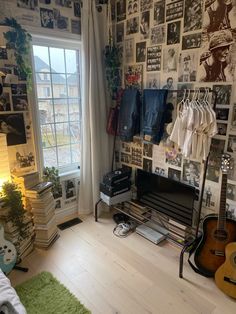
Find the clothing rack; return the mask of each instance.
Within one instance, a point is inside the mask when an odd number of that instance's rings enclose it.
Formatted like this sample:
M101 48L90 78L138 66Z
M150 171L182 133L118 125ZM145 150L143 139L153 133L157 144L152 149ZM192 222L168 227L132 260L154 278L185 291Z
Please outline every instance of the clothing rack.
M194 244L197 239L199 235L199 229L201 217L201 213L203 200L205 184L207 171L208 164L210 153L210 151L204 163L203 180L202 182L200 195L199 200L199 204L197 218L197 223L196 228L195 237L194 241L192 241L183 246L183 248L180 255L179 272L179 277L183 279L183 261L184 253ZM175 90L171 90L170 89L171 93L186 93L187 90L189 94L194 93L198 91L201 93L206 92L210 93L214 96L214 100L212 109L215 111L216 107L217 99L217 93L215 90L208 88L201 88L197 89L191 89Z

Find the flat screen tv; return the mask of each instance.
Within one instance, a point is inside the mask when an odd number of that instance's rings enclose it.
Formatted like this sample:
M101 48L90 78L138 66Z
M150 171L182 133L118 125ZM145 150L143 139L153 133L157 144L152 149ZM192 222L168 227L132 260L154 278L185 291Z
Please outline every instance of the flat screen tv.
M188 226L192 226L193 211L194 205L194 201L196 198L196 189L192 186L155 174L138 169L136 178L137 194L138 200L150 207L165 215L174 220L184 225Z

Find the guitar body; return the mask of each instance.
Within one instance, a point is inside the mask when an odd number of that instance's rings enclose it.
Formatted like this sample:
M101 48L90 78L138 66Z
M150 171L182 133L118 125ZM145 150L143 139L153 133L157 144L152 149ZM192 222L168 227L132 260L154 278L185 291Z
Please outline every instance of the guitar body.
M201 240L196 250L194 259L196 265L206 276L213 277L216 271L225 261L225 249L226 245L232 242L236 242L236 221L228 219L226 219L225 226L224 230L218 230L218 217L213 215L209 215L204 219L203 226L203 235Z
M15 247L11 242L6 240L4 237L4 229L2 225L0 223L0 269L6 274L8 274L13 268L16 262L17 257L17 253Z
M226 294L231 297L236 298L236 242L227 245L225 250L226 252L226 259L224 263L219 267L215 274L215 280L216 284L220 290L221 290Z

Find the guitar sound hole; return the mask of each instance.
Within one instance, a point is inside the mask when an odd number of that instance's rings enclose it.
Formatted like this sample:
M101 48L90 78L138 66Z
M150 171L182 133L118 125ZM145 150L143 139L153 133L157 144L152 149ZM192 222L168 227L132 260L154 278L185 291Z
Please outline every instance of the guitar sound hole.
M222 241L225 241L227 238L227 232L224 230L217 230L214 232L214 236L216 240L224 242Z

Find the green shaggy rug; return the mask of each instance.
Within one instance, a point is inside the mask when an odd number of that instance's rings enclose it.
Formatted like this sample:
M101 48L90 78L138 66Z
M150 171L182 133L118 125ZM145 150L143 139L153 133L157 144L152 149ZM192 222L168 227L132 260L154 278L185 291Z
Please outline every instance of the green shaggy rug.
M19 296L21 301L27 310L27 314L91 314L91 312L84 307L71 292L52 276L52 274L48 272L43 272L38 275L34 277L20 285L15 288Z

